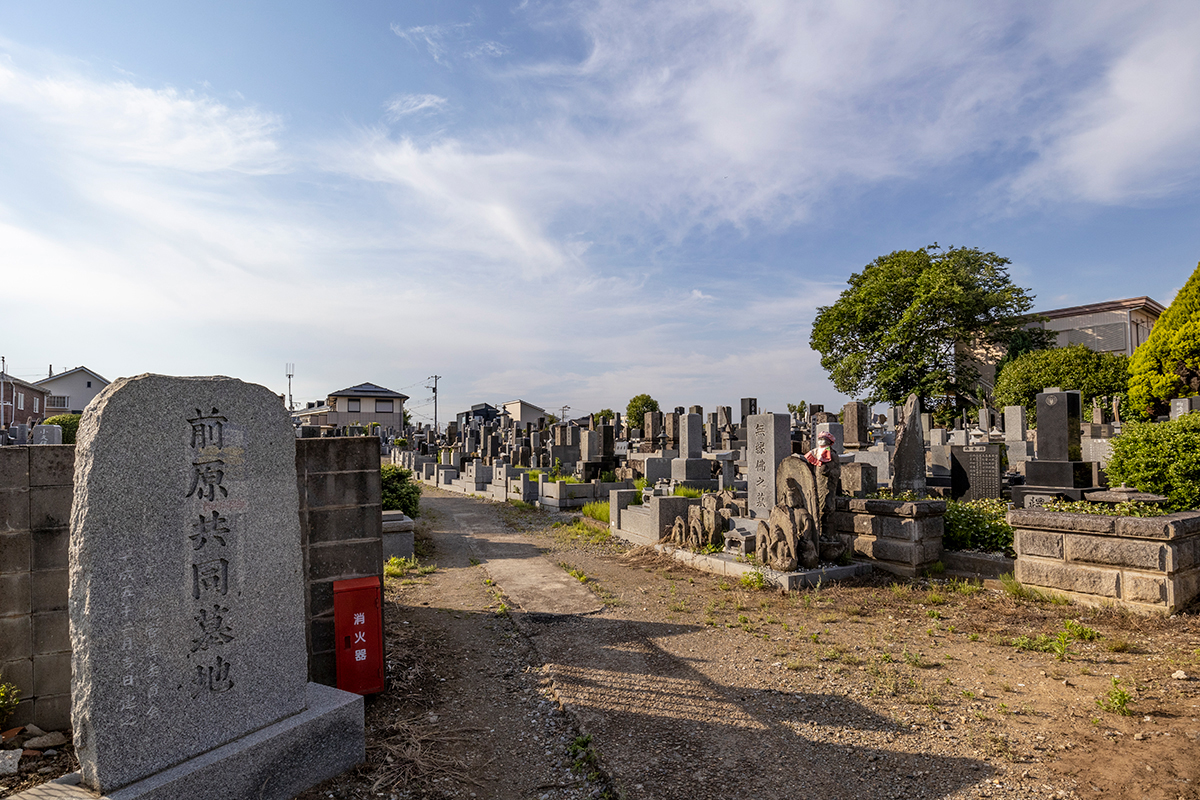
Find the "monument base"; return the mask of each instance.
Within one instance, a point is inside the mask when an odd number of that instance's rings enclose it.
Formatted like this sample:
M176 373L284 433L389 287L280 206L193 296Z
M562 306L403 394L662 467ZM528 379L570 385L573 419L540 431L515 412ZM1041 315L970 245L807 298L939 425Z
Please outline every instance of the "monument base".
M350 769L365 759L365 734L363 697L311 682L307 686L307 708L300 713L134 783L100 796L80 785L78 772L14 796L14 800L49 798L69 800L175 800L188 797L257 798L264 800L288 800L306 789Z

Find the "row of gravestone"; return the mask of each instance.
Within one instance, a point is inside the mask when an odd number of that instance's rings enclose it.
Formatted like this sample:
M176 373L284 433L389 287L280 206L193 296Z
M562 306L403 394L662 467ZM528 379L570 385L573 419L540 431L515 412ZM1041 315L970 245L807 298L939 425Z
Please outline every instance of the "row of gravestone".
M35 425L31 428L24 424L14 424L6 431L0 429L0 445L45 445L62 444L62 428L58 425Z

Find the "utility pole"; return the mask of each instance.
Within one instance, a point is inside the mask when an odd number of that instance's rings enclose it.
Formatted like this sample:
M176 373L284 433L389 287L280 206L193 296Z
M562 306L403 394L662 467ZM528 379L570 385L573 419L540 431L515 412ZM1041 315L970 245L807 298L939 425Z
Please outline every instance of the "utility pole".
M7 436L5 423L4 408L4 377L6 370L6 360L4 356L0 356L0 431L6 432L2 435Z
M286 376L288 380L288 411L294 411L294 406L292 396L292 380L294 373L295 363L286 363L285 368Z
M437 436L439 432L438 419L438 408L437 387L437 383L441 376L435 374L427 379L433 381L433 386L425 386L432 389L434 404L434 422L435 436Z
M567 421L566 418L566 412L572 407L565 405L560 408L559 424L565 425Z

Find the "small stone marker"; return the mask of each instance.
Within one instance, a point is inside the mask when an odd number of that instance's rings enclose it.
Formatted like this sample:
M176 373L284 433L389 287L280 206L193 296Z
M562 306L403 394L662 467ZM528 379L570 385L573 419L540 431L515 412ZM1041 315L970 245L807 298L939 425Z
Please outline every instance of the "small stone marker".
M299 526L294 433L285 410L269 389L228 378L179 378L145 375L113 382L92 402L80 423L70 544L70 609L74 735L84 784L105 794L128 786L121 796L288 797L355 764L363 754L362 698L307 682L303 568Z
M31 439L30 443L36 445L62 445L62 428L58 425L35 425L32 430Z

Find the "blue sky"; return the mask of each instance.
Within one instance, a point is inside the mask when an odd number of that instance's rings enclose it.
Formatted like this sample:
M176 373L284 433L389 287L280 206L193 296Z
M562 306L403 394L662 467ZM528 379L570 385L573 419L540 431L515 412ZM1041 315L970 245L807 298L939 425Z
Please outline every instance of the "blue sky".
M9 372L30 379L83 363L110 378L147 372L232 375L285 391L284 362L295 362L294 397L304 401L367 380L407 392L418 419L431 414L425 376L441 374L441 417L475 402L523 398L548 408L623 408L630 395L648 391L664 405L734 405L744 395L775 411L795 401L842 403L807 344L815 308L834 301L849 275L881 254L933 243L979 247L1012 258L1011 274L1045 309L1138 295L1168 302L1200 261L1200 5L1193 3L769 3L681 2L503 3L19 3L0 0L0 261Z

